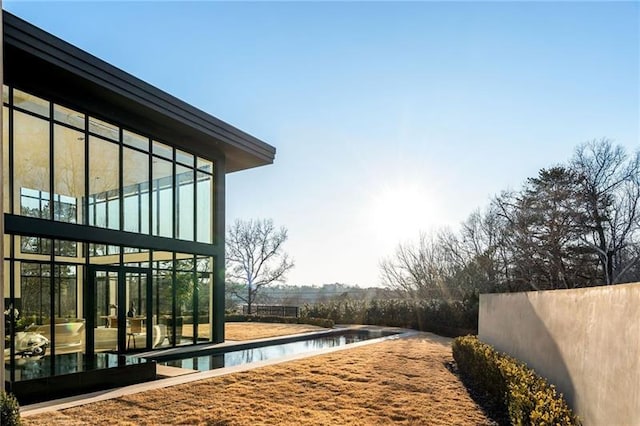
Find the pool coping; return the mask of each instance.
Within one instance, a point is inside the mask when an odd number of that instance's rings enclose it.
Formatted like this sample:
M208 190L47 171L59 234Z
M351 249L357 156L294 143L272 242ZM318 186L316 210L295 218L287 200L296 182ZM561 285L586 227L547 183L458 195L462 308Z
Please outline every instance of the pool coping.
M142 392L174 386L200 380L251 370L258 368L355 348L390 340L412 337L421 334L431 334L402 328L359 325L337 325L335 329L312 332L300 333L293 335L251 340L250 341L228 342L216 345L210 345L225 349L246 345L250 347L256 347L267 342L273 342L277 340L294 339L300 340L316 336L321 336L342 331L357 330L393 331L398 334L379 337L346 345L320 349L315 351L285 356L280 358L250 363L229 367L175 376L123 387L100 391L22 406L20 410L21 416L26 417L52 411L56 411ZM186 350L181 352L191 353L194 349L190 351ZM172 354L178 354L175 350ZM140 356L144 354L136 354Z

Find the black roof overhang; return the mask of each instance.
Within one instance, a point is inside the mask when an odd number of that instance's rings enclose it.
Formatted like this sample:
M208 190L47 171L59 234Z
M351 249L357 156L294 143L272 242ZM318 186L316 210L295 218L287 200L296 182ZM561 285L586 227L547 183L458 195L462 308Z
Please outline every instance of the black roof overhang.
M172 145L208 158L225 157L225 171L231 172L273 163L275 156L275 148L244 132L95 57L3 10L4 32L4 82L48 98L56 102L83 110L99 118L114 122L126 128L156 137Z

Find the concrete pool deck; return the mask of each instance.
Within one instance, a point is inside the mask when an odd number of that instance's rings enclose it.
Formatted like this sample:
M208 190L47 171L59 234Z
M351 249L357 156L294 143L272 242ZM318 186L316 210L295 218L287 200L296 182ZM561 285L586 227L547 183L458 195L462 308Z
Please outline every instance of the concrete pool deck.
M355 348L377 343L388 340L406 338L418 335L432 336L434 340L446 339L449 343L451 339L435 335L401 328L357 325L353 326L337 325L335 329L346 331L353 330L392 331L398 334L371 339L342 346L338 346L279 358L201 372L172 367L166 369L158 367L158 375L165 377L157 380L124 387L106 390L28 405L22 406L20 412L23 417L56 411L133 394L182 384L191 382L250 370L263 367ZM227 341L221 344L210 346L218 348L235 346L239 344L259 341L263 342L277 340L277 338L266 338L242 342L234 341ZM323 335L326 331L309 332L292 335L307 338ZM178 353L183 351L173 351Z

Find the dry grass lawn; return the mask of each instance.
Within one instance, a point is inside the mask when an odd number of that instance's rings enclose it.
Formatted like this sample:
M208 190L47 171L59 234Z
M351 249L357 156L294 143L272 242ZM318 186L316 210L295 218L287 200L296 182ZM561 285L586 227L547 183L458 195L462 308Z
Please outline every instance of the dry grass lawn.
M236 323L225 323L225 336L226 340L232 340L236 341L256 339L288 335L316 331L321 331L326 329L316 326L304 324L289 324L267 323L240 322Z
M92 425L96 424L149 425L183 424L188 425L245 425L268 424L272 425L327 424L379 425L384 424L443 425L486 425L493 424L473 401L458 378L446 368L445 363L452 361L449 340L425 333L415 338L393 340L248 371L137 394L55 412L24 418L26 425Z
M235 341L256 339L294 334L306 332L326 330L323 328L305 324L288 324L249 322L225 323L225 334L226 340L231 340ZM200 324L198 328L199 335L205 338L209 335L209 324ZM183 327L183 336L193 336L193 326L186 323Z

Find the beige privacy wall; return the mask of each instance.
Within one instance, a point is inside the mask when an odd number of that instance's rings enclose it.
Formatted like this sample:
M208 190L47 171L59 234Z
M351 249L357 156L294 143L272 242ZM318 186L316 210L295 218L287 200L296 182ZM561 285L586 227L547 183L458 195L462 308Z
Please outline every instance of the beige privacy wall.
M640 425L640 283L579 289L503 294L484 294L480 296L479 327L479 339L526 363L558 388L565 396L569 404L581 418L585 426L594 425Z

